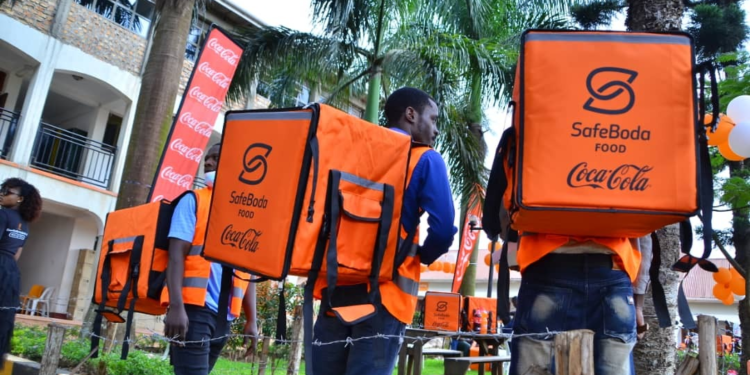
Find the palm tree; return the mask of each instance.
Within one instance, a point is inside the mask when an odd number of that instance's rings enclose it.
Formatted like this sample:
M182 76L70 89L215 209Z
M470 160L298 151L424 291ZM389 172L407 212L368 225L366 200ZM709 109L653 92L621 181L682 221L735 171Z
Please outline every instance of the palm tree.
M281 73L274 81L279 90L295 90L303 83L326 87L333 93L329 99L333 104L344 103L351 96L366 92L365 120L377 123L381 98L398 86L411 85L424 89L440 103L441 134L437 147L447 158L454 194L462 198L463 213L472 198L472 204L481 204L487 173L484 163L486 148L482 137L486 129L483 119L483 107L496 105L507 99L520 35L525 28L558 26L562 24L559 18L551 17L531 6L523 11L514 0L470 0L453 2L404 0L397 2L368 0L356 1L352 13L343 12L350 1L312 0L316 15L315 22L323 26L324 36L297 32L282 28L268 28L240 35L247 45L237 73L245 77L239 82L246 82L263 77L265 72ZM230 98L239 95L249 88L239 85L230 91ZM526 5L557 3L553 1L525 1ZM469 293L473 295L474 276L467 285Z
M189 32L196 0L156 0L156 12L158 21L155 26L152 45L144 71L124 171L116 205L117 209L132 207L146 202L154 175L171 126L174 107L174 98L177 96L184 57L184 48Z

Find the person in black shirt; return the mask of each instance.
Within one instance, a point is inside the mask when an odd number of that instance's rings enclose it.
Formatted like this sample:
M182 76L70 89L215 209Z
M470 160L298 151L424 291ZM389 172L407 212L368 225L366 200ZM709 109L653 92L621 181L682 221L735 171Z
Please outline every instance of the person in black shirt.
M5 358L10 349L10 344L13 332L15 315L20 303L20 273L16 263L21 254L22 248L28 236L28 224L40 217L42 206L42 199L38 191L34 186L19 178L9 178L0 185L0 237L0 370L2 370L5 362Z

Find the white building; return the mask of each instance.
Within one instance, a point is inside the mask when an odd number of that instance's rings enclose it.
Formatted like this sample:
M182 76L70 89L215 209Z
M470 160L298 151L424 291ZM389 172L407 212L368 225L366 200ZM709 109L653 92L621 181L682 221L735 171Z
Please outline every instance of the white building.
M153 28L154 0L21 0L12 7L7 3L0 7L0 180L10 177L23 178L38 188L44 200L42 218L31 225L31 233L19 263L22 274L22 294L36 284L56 288L50 307L54 316L81 319L91 297L91 279L97 238L103 231L106 216L115 206L141 83L141 76ZM261 23L247 12L224 0L215 0L193 25L186 44L181 91L185 86L203 37L212 22L230 31L240 27L258 27ZM220 115L215 128L221 129L224 117ZM218 141L216 132L211 143Z

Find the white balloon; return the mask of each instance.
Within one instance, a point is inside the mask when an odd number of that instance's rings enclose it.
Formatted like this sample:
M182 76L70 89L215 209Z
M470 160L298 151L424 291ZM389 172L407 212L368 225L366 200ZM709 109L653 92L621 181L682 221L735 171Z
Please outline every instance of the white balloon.
M750 95L742 95L733 99L728 105L727 114L732 120L736 124L742 122L750 122Z
M730 131L728 139L729 145L732 151L736 154L745 158L750 157L750 120L745 122L737 123L735 127Z

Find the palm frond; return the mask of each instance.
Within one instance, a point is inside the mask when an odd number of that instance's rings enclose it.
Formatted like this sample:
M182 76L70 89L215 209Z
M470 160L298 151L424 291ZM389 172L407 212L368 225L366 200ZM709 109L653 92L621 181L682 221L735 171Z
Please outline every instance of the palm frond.
M316 79L324 75L329 76L333 74L343 78L348 72L354 62L358 57L358 50L354 45L307 33L297 32L283 27L277 28L270 27L259 30L248 30L235 36L244 49L228 95L229 100L240 100L254 82L264 74L281 70L287 75L294 75L299 82L311 77Z

